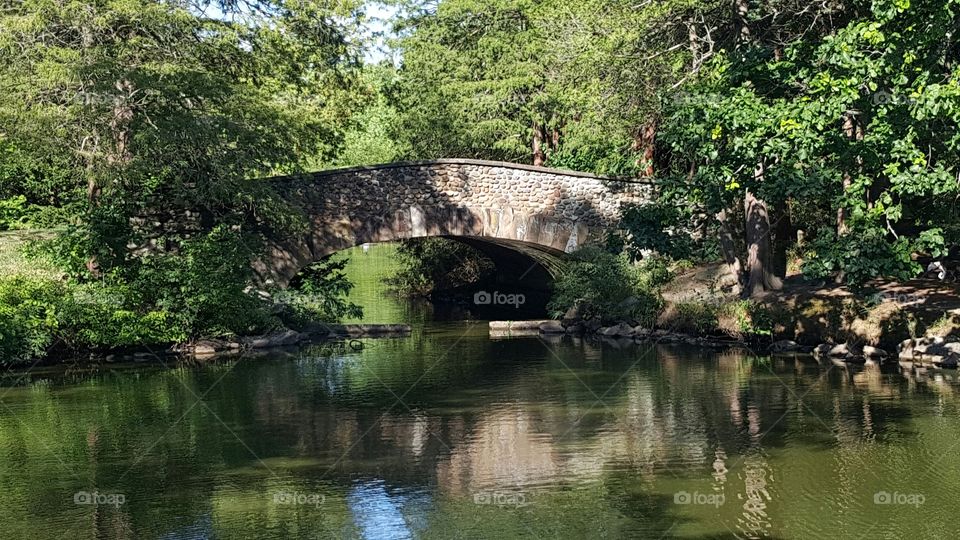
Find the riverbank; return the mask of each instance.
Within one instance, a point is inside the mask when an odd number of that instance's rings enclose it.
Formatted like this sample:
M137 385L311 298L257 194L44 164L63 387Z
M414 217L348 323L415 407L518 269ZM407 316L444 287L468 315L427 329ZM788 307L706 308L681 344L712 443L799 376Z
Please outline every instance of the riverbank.
M743 300L729 291L730 280L723 265L713 264L690 269L676 276L661 288L662 305L652 323L629 319L581 315L596 312L581 305L570 307L561 319L538 322L535 332L541 334L591 334L607 338L679 342L703 346L747 345L756 350L773 353L797 351L853 363L900 359L952 368L957 366L960 354L960 289L954 284L926 279L899 282L874 280L858 291L839 285L806 282L799 276L788 277L782 290ZM528 322L519 325L491 324L492 332L530 331L533 325ZM630 297L623 299L620 307L628 307L637 300Z
M8 367L49 365L60 363L141 360L174 356L203 358L334 340L409 335L409 325L360 324L359 313L343 299L350 288L343 282L327 282L308 291L262 291L244 286L243 275L230 275L235 283L222 286L227 280L206 277L198 282L181 283L146 272L160 281L159 285L149 278L137 286L113 280L75 282L44 256L37 256L37 242L55 239L57 230L31 230L0 233L0 364ZM378 257L364 255L354 267L366 273L380 271L373 281L379 282L382 269L375 263L394 253L388 249ZM416 321L402 312L384 314L380 309L364 322ZM174 272L169 275L184 277L188 274ZM334 320L347 324L323 323Z

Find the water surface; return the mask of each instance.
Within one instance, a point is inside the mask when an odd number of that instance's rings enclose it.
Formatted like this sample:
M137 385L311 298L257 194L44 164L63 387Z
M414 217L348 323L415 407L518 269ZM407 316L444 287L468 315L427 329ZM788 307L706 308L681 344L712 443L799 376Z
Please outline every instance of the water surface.
M639 345L572 339L490 339L485 322L423 322L417 323L410 338L364 341L364 350L326 346L192 366L144 365L6 375L0 394L0 538L805 538L955 538L960 530L953 512L960 493L958 383L951 372L922 377L821 365L805 357L757 357L746 351L713 352L674 346ZM372 294L372 302L393 302Z

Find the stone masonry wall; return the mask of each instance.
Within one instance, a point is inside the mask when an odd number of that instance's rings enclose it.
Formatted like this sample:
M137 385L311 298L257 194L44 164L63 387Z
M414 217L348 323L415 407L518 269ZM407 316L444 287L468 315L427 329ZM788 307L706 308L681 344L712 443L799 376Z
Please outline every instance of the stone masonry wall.
M530 248L557 255L571 251L589 241L600 239L607 229L618 221L622 204L649 202L653 192L653 184L610 180L588 174L512 164L471 160L439 160L346 169L303 175L270 179L281 194L303 209L311 221L311 233L305 238L276 239L268 259L258 264L258 272L284 282L305 265L339 250L365 243L429 236L469 236L516 248Z

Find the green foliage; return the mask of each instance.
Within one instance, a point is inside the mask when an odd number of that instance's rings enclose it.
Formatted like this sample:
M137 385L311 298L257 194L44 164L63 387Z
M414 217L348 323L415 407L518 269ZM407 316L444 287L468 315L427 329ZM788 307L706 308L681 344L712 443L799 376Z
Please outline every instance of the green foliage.
M494 270L493 262L477 250L463 243L443 238L424 238L401 242L397 253L402 266L400 270L386 282L401 294L411 296L428 296L432 291L453 289L489 278Z
M642 284L638 270L629 261L625 255L614 254L600 248L589 246L570 254L567 270L556 280L553 295L547 307L553 317L560 318L570 307L579 306L584 318L596 317L605 321L614 320L634 320L651 327L662 306L662 301L656 288L649 288Z
M5 230L21 228L27 221L27 215L28 213L26 197L22 195L18 195L7 199L0 199L0 231Z
M19 318L39 321L52 312L57 327L33 325L53 332L24 350L27 356L38 353L41 344L55 341L70 347L102 348L175 342L207 335L244 334L269 330L279 323L269 303L248 292L254 280L250 268L266 236L282 237L303 233L303 214L266 185L249 180L334 159L354 109L370 97L356 85L356 51L349 39L359 21L358 2L279 2L219 3L224 16L210 17L179 1L109 0L92 5L32 0L9 6L0 16L0 179L0 229L30 225L65 226L61 236L34 249L63 270L71 281L54 285L66 292L41 311L12 302L6 308ZM188 231L153 230L153 222L179 221L187 209L202 216ZM341 293L335 284L328 284L334 297Z
M0 132L0 230L30 227L52 227L64 224L78 212L82 195L76 175L70 168L70 162L62 154L61 150L35 145L28 151L8 140Z
M771 336L773 326L773 317L766 307L756 302L746 299L724 303L719 306L717 312L718 321L732 321L732 324L721 325L723 331L737 338L741 338L745 336Z
M676 313L674 318L670 321L670 325L679 330L688 331L697 334L711 334L716 333L719 324L718 319L718 310L716 306L707 303L699 302L680 302L674 306Z
M922 271L922 267L912 259L911 254L915 245L906 238L900 238L894 241L889 240L882 229L866 229L858 235L836 235L831 229L821 230L812 245L801 268L805 276L811 279L827 279L841 271L847 283L854 286L859 285L876 276L889 276L904 280L912 278Z
M363 73L363 79L372 97L361 110L353 115L355 122L345 130L342 147L330 165L338 167L347 167L388 163L396 161L402 157L409 155L410 151L403 138L395 136L400 114L387 98L388 88L395 83L396 71L392 66L383 65L379 66L368 66Z
M748 190L773 208L785 204L794 209L795 225L813 232L828 230L839 209L846 219L841 234L818 233L807 272L818 277L839 272L852 284L877 276L912 277L918 268L905 259L911 251L941 252L957 227L957 213L949 211L960 192L956 179L960 169L960 76L956 68L957 44L951 37L960 23L956 2L922 1L910 3L882 1L864 7L856 2L842 2L840 16L814 24L800 33L788 28L777 44L758 38L726 46L703 67L698 78L667 108L661 140L674 158L672 174L666 180L667 192L682 193L687 203L709 215L740 207ZM750 4L756 22L783 8L777 1Z
M186 339L180 327L171 320L171 314L163 311L146 311L130 308L125 294L129 288L100 285L71 285L54 279L13 276L0 279L0 363L18 363L43 358L51 349L102 348L148 344L163 344Z
M626 246L635 259L643 258L643 252L652 251L663 256L679 259L689 257L694 249L694 242L685 226L692 220L689 209L662 199L648 204L627 206L623 211L620 226L628 240Z
M579 141L564 140L564 144L557 149L547 153L547 162L549 167L582 171L587 171L606 176L630 178L640 176L644 169L639 158L633 151L629 149L630 141L624 140L618 143L607 139L597 141L591 141L580 147L576 146Z
M664 257L649 257L636 264L636 269L638 276L638 282L642 288L651 290L656 289L669 282L674 278L674 273L671 268L671 259Z
M34 357L42 356L54 342L57 325L57 305L65 295L65 287L56 282L16 276L12 278L0 278L0 360L5 363L26 361Z
M651 55L659 41L652 37L662 23L660 9L638 10L630 2L591 0L580 2L510 0L495 2L472 0L444 0L400 21L403 62L398 82L391 90L391 99L400 113L397 136L409 146L410 157L423 159L456 156L524 162L533 161L535 138L549 165L612 175L635 175L643 165L634 146L636 130L656 107L657 90L651 82L671 79L675 71L671 54L652 56L639 71L634 64L636 58Z
M264 331L276 326L276 320L265 312L265 302L245 291L252 278L251 261L258 252L258 246L234 228L222 224L203 236L185 241L179 253L156 253L139 258L117 275L119 283L129 284L133 296L131 305L145 307L154 306L170 315L170 319L182 328L183 333L191 337L226 334L246 334Z
M328 259L309 266L300 273L297 286L278 294L281 301L292 309L294 322L301 324L312 321L337 321L343 318L359 318L363 316L363 308L345 300L353 286L343 272L350 259L334 260Z
M668 318L664 323L671 328L696 334L709 335L725 335L738 339L771 335L773 326L772 317L766 308L754 301L744 299L715 303L706 301L680 302L667 308Z

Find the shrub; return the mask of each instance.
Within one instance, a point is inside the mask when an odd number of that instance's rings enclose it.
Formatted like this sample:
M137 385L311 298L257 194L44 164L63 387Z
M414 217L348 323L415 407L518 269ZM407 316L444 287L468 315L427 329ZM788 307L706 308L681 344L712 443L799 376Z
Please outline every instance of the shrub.
M733 337L740 338L747 336L772 335L773 318L769 311L763 306L750 300L737 300L720 305L717 311L718 326L721 331Z
M5 199L0 199L0 230L17 229L26 225L28 220L28 209L26 196L18 195L13 197Z
M652 324L663 305L658 291L641 282L639 272L629 261L625 255L616 255L597 247L589 246L570 254L566 271L556 279L554 293L547 307L553 317L559 318L572 306L579 305L585 311L581 314L587 318L598 317L604 320L629 319L636 320L644 324Z
M676 318L672 321L676 329L699 334L708 334L716 332L718 326L717 307L709 304L690 302L682 302L676 304Z
M200 337L264 333L280 326L276 304L251 292L252 275L251 262L257 247L234 229L222 224L206 235L182 241L178 251L146 254L104 273L96 280L76 278L67 282L51 277L14 276L0 279L0 362L22 362L42 355L53 345L85 350L148 345L164 345ZM314 303L299 311L302 317L330 319L358 313L358 308L342 299L351 287L336 264L320 263L309 273L301 288ZM73 236L60 243L55 242L36 252L77 262L81 258L69 250L78 237Z
M14 276L10 277L0 278L0 359L4 362L21 362L43 355L54 342L58 326L57 313L58 302L66 296L64 287L60 283L50 280Z
M919 274L923 268L911 258L911 252L916 246L904 237L891 241L885 236L885 231L873 228L866 229L839 236L829 229L822 229L812 244L812 250L807 254L801 267L804 275L810 279L827 279L839 272L843 274L845 281L850 285L860 285L875 277L890 277L902 280L909 279Z
M680 331L699 334L724 334L737 339L741 339L749 336L772 335L773 317L765 307L750 300L735 300L722 303L698 302L680 302L668 306L663 315L658 322L662 325Z
M673 279L674 274L671 268L671 262L669 258L658 256L645 258L637 264L638 279L641 286L650 289L657 288L667 283Z

